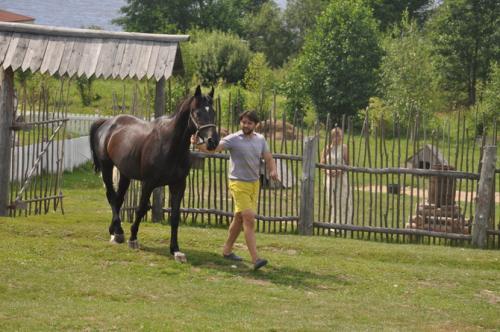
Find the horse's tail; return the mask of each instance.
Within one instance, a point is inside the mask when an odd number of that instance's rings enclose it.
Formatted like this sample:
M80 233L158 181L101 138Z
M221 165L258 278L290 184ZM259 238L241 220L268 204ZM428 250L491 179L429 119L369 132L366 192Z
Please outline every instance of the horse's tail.
M101 166L98 158L96 152L96 133L99 128L106 120L104 119L100 119L98 120L97 120L91 125L90 130L89 136L90 140L90 147L92 155L94 165L94 169L96 173L101 171Z

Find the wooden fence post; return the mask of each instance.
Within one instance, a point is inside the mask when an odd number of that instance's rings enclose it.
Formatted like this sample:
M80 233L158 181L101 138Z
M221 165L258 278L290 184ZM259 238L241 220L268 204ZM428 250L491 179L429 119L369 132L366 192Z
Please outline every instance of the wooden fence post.
M9 200L9 187L11 160L11 127L13 122L14 110L13 98L14 94L14 76L11 67L4 70L0 66L0 216L6 216L10 213L8 208Z
M475 218L474 219L472 233L472 242L475 247L485 248L487 244L487 236L488 224L490 220L491 210L491 199L493 192L493 187L495 176L496 152L496 146L488 145L484 149L480 178L478 188L478 194L476 202Z
M313 235L314 204L314 184L316 160L316 153L318 141L318 136L310 136L305 139L304 146L302 172L301 184L300 207L298 229L300 235Z
M152 222L159 222L164 220L164 215L163 211L165 194L164 193L165 187L159 187L153 191L152 214ZM154 114L155 118L165 115L165 79L161 78L160 80L156 82L156 87L154 107Z

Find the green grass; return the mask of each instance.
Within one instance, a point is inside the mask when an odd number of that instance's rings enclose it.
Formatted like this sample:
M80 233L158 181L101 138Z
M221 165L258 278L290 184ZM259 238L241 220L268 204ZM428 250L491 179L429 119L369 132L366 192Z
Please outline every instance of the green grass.
M59 213L25 218L0 218L0 321L4 330L146 330L205 331L210 330L307 331L354 330L496 330L500 325L500 252L436 246L388 244L328 237L305 237L290 235L257 234L259 252L270 261L270 266L256 273L250 270L249 257L241 237L235 250L245 258L245 263L235 265L220 258L220 253L226 234L226 229L180 226L180 244L189 259L187 264L176 263L168 254L169 226L144 222L139 233L142 249L138 251L129 250L125 245L114 246L109 244L107 230L110 214L99 178L85 168L65 177L65 216Z

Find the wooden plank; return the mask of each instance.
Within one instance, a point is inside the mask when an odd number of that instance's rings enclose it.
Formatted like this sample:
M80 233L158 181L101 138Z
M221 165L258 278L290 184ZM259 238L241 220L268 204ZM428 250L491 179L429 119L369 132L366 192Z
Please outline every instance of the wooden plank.
M102 39L96 39L86 42L79 68L78 67L77 76L79 77L85 74L86 77L89 77L93 75L97 62L102 45L103 42Z
M314 176L316 165L316 154L318 139L317 135L305 138L304 144L303 167L301 183L301 195L298 230L300 235L313 235L314 204Z
M13 34L3 62L3 67L4 69L8 68L11 64L12 60L13 62L15 52L20 39L20 34L18 33L14 33L16 34Z
M75 42L74 46L72 50L71 58L68 65L67 73L69 77L72 77L77 71L81 62L84 48L87 43L86 41L82 39L77 39L79 40L75 40Z
M12 38L12 33L0 33L0 63L3 63L3 61L9 47L10 42Z
M129 41L124 41L126 42L120 42L120 43L117 50L115 59L114 60L112 73L111 73L113 78L115 78L119 75L120 71L121 64L126 50L129 43Z
M178 51L178 47L176 43L175 45L170 46L171 50L170 56L169 56L163 77L166 79L168 79L172 74L176 57Z
M14 94L14 76L13 72L9 67L6 70L0 69L0 216L4 216L8 215L10 173L11 161L11 143L12 143L10 127L12 125L14 114L13 98Z
M145 60L141 58L141 54L144 48L146 48L145 43L145 42L140 41L142 42L138 42L137 46L134 53L128 74L129 77L132 78L136 75L138 67L138 66Z
M128 72L129 72L135 50L138 46L138 43L135 41L128 43L127 44L121 64L119 72L119 76L122 80L123 79L128 76Z
M486 248L488 240L487 233L489 226L489 222L491 215L491 197L492 199L495 178L496 152L496 145L489 145L484 147L481 172L481 176L479 181L475 215L472 232L472 242L474 246L481 248Z
M176 52L174 60L173 67L171 74L183 74L184 70L184 67L182 59L181 50L180 46L177 44Z
M30 39L31 36L26 35L22 35L19 37L19 41L18 43L11 62L11 67L13 71L16 71L22 64L27 51L28 46Z
M93 40L84 40L83 45L84 45L82 50L80 59L78 63L76 65L76 69L75 74L76 72L77 77L81 77L84 72L85 67L88 61L88 59L90 55L90 49L92 46Z
M50 38L48 41L46 49L40 68L40 73L45 73L48 69L48 67L50 63L50 61L53 57L54 52L56 51L55 44L56 42L54 38Z
M40 67L40 71L42 74L48 71L52 60L56 59L60 62L64 48L64 43L60 39L53 37L51 37L48 41L45 53Z
M138 80L140 80L146 75L149 63L150 58L152 53L153 47L152 43L148 42L146 42L143 46L141 53L139 57L141 60L136 69L136 75Z
M105 40L102 47L97 63L95 71L95 76L98 77L103 76L103 78L107 78L111 74L116 53L118 48L119 41L114 39L112 40Z
M75 41L74 40L70 40L65 42L63 54L60 63L58 71L59 75L62 76L66 74L70 61L73 49L75 45ZM49 70L49 74L53 68L50 65Z
M151 54L148 65L148 68L146 74L148 79L150 79L154 74L159 53L160 47L161 46L157 44L153 46Z
M32 46L34 51L33 50L34 55L33 55L29 65L27 68L29 68L31 72L35 72L39 70L40 67L47 48L48 41L45 37L32 45L34 40L33 38L30 42L29 50ZM25 63L23 63L23 67L24 67ZM25 57L25 61L26 63L26 58ZM25 70L24 68L23 71Z
M171 51L170 45L162 46L164 45L162 45L159 52L158 59L156 63L156 66L154 74L156 80L158 81L164 75L167 64L169 57L172 52Z
M95 71L97 64L103 45L103 41L101 38L97 43L93 43L91 50L91 54L93 54L94 55L90 58L85 70L85 73L86 77L90 77L95 74Z
M48 72L52 75L57 72L63 59L64 51L66 46L66 42L63 40L58 40L55 46L54 46L56 50L53 55L48 66Z

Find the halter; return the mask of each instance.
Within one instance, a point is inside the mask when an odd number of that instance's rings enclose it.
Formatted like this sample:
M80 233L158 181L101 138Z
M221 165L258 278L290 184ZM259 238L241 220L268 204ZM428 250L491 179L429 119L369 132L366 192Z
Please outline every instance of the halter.
M207 128L212 127L216 128L216 125L214 124L208 124L202 125L200 126L195 119L192 114L192 111L190 111L190 118L194 125L195 125L196 129L195 137L201 139L201 142L196 144L203 144L205 143L205 139L203 137L199 136L200 131Z

